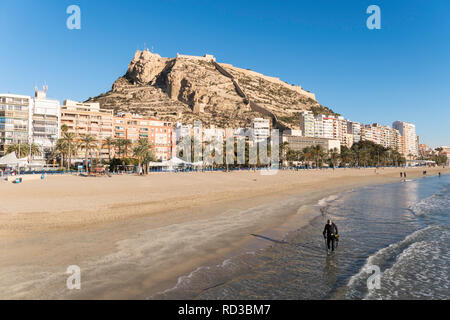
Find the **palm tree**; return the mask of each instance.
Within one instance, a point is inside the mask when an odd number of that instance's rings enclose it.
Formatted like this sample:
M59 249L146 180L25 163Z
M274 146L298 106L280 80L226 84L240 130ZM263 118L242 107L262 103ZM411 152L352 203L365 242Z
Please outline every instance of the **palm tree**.
M119 147L118 148L118 151L119 157L127 157L128 153L128 147L132 145L132 144L131 140L127 139L121 139L123 138L116 140L115 146Z
M128 149L132 144L131 140L127 139L122 139L122 145L124 148L124 156L127 157L128 157Z
M17 157L19 158L23 158L29 156L31 150L31 156L33 156L41 154L41 152L38 145L34 143L30 144L26 143L19 143L21 144L16 144L8 146L7 151L7 153L10 153L15 152Z
M66 145L68 158L67 169L70 170L72 156L76 149L77 149L77 145L76 140L77 136L75 132L62 131L62 138L61 138L65 145Z
M308 146L310 147L305 147L303 150L303 157L305 162L310 162L314 160L315 158L313 148L312 146Z
M16 153L17 158L23 158L29 155L29 149L28 144L24 143L19 143L17 144L9 145L7 148L7 152L8 154L14 152Z
M140 170L143 163L145 163L148 173L148 164L150 161L154 161L155 157L153 156L153 152L151 151L151 147L152 147L148 140L148 139L141 138L140 140L139 138L138 144L133 148L133 152L134 156L138 159L138 166Z
M37 155L40 155L42 153L38 145L34 143L31 143L31 147L29 144L28 147L30 152L31 150L31 157L33 157Z
M116 146L117 141L112 137L108 137L105 139L105 143L104 141L103 146L107 146L108 152L108 156L109 164L111 161L111 153L112 147Z
M325 154L321 146L319 145L315 145L317 146L313 146L312 149L316 162L316 167L319 168L317 167L321 166L323 158L324 158Z
M339 160L339 153L337 149L338 148L333 148L333 149L329 151L329 157L331 162L333 166L333 169L335 169L337 161Z
M93 135L89 134L83 134L81 137L80 144L81 148L85 150L85 161L86 173L87 171L89 174L88 163L89 154L92 149L98 148L97 144L97 140Z

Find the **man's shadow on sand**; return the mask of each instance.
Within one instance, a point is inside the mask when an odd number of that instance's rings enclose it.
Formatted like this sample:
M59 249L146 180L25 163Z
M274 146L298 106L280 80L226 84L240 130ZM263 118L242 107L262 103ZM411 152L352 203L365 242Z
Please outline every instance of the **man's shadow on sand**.
M265 236L254 234L249 234L252 236L259 238L279 244L289 244L289 243L283 240L278 240L270 238Z

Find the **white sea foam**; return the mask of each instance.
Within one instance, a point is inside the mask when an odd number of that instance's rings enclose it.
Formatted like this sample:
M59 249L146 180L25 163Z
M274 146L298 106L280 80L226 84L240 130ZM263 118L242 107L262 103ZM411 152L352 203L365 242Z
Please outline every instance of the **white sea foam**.
M417 216L421 216L426 215L433 212L434 213L439 212L443 210L448 210L449 203L448 190L443 191L423 199L416 203L410 206L409 209Z
M317 204L317 206L325 207L326 206L330 203L338 199L339 197L339 195L331 195L329 196L328 196L319 200Z
M361 281L361 279L366 279L371 266L376 265L380 265L386 257L390 257L400 250L401 251L407 246L416 240L420 235L438 227L434 226L429 226L422 229L416 231L412 233L407 236L401 241L390 245L379 250L375 253L367 258L365 263L358 273L352 276L348 282L347 287L351 287L355 285L357 281Z

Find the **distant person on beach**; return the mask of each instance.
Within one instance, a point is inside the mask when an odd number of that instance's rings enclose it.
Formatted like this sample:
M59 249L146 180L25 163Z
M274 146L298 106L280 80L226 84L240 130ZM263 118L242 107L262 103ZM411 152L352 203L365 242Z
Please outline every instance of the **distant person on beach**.
M441 176L441 172L439 172L438 174L439 178Z
M330 249L330 243L331 245L331 251L334 251L335 247L335 245L338 235L338 229L336 225L330 220L328 220L327 223L324 228L323 233L324 239L328 240L327 241L327 247L329 251Z

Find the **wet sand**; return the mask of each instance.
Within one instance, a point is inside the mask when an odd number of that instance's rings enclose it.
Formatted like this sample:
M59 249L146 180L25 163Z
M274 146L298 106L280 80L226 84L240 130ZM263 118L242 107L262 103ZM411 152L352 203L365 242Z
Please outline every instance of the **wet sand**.
M44 180L29 180L17 185L0 182L1 207L0 213L0 299L143 299L175 285L179 276L187 274L199 266L216 261L237 251L256 238L250 234L266 234L271 230L285 230L287 220L297 227L311 218L297 213L299 204L307 205L331 194L369 184L400 182L399 169L330 169L302 171L281 171L271 176L262 176L259 172L203 173L159 173L144 177L126 176L103 177L49 176ZM70 265L78 265L81 269L81 290L67 290L65 269ZM408 179L421 176L423 169L407 169ZM449 173L450 169L427 168L428 175Z

